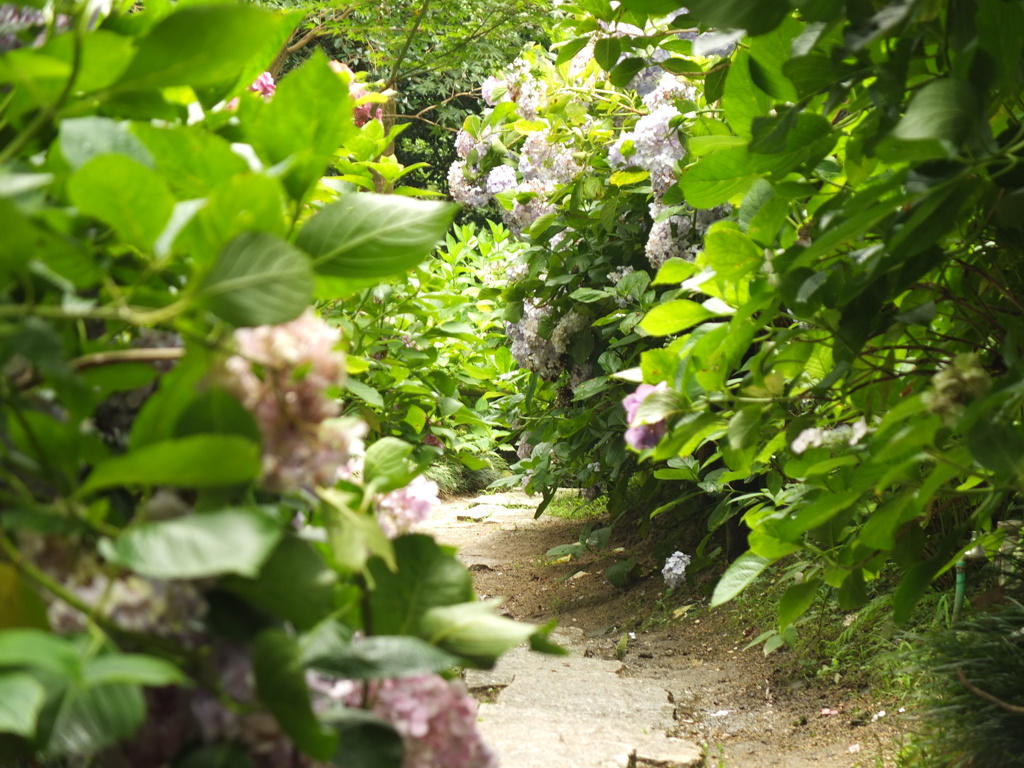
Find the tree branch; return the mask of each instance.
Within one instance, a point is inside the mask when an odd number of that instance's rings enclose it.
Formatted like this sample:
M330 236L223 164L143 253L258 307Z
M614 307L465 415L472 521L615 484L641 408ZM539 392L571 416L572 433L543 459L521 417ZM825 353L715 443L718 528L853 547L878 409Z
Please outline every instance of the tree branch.
M1007 711L1015 714L1024 715L1024 707L1015 705L1005 702L993 695L977 687L970 682L961 668L957 668L957 674L958 680L969 692Z

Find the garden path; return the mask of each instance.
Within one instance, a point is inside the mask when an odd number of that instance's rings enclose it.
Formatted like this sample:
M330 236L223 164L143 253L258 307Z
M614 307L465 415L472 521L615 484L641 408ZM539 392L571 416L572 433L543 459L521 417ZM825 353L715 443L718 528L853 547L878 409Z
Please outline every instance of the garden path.
M671 605L662 604L665 589L655 565L625 590L609 584L602 571L617 558L616 551L588 552L570 562L548 563L543 555L552 547L576 540L583 521L533 516L538 500L515 492L448 501L419 530L459 549L459 557L471 569L479 597L504 596L503 612L516 619L540 624L557 617L559 624L553 638L571 652L568 656L543 655L520 647L505 655L492 671L468 670L465 683L480 701L480 732L499 757L501 768L680 768L701 765L734 768L850 768L889 764L898 732L897 722L871 717L892 702L878 702L867 691L795 681L777 652L766 658L759 649L741 650L756 631L725 611L706 611L699 597L675 597Z

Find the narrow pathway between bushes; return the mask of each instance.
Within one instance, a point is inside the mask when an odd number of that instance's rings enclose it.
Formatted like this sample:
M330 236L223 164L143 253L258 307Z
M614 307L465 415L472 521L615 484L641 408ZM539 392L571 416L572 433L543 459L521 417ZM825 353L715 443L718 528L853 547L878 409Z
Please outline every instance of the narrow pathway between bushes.
M465 683L480 701L480 730L505 768L602 768L720 766L731 768L831 768L884 765L893 749L897 723L876 716L881 705L864 692L786 682L781 653L765 658L759 648L740 651L752 629L731 625L727 611L708 612L679 598L669 606L661 604L665 587L656 571L625 589L614 588L602 574L615 559L616 551L586 552L577 560L548 564L544 556L549 548L577 540L583 522L544 517L533 520L538 499L511 493L447 502L419 529L458 549L460 557L473 573L480 597L504 596L503 610L515 619L539 623L555 618L560 622L554 638L570 650L570 656L550 656L519 648L506 655L492 671L468 670Z

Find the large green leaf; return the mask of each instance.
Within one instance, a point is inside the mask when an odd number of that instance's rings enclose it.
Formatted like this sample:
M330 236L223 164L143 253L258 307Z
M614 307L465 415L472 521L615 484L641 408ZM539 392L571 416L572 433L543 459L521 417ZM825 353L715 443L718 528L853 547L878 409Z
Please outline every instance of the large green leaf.
M177 667L161 658L139 654L122 654L118 653L102 656L92 659L86 663L83 673L84 682L90 687L113 684L132 684L156 687L162 687L172 685L187 686L191 684L189 678Z
M982 466L1002 476L1013 479L1024 473L1024 437L1021 432L1007 425L985 421L979 421L969 431L967 437L967 446L975 460Z
M752 168L749 153L745 147L730 147L704 156L683 171L679 182L687 203L698 209L712 208L747 190L760 174Z
M231 240L244 232L267 232L284 239L289 231L283 213L286 196L280 180L267 175L245 172L226 178L211 189L206 197L206 204L183 231L183 247L190 252L197 264L208 265L214 263Z
M37 720L46 698L46 691L42 684L29 674L17 672L0 673L0 733L11 733L31 738L35 733Z
M254 768L253 763L243 748L237 745L229 743L220 743L202 747L188 752L185 756L178 759L173 763L173 768Z
M263 232L240 234L224 248L210 272L201 281L197 297L212 312L223 320L237 326L276 325L295 318L310 304L313 295L314 279L310 261L304 253L273 235Z
M375 634L421 634L420 621L425 612L432 608L471 601L474 597L471 574L449 550L443 549L430 537L422 535L406 535L395 540L394 545L399 569L393 573L380 558L372 558L368 565L376 586L369 596Z
M310 651L303 653L303 663L307 666L335 676L350 679L364 679L397 678L446 671L457 665L459 659L418 637L405 636L374 635L354 642L328 645L321 643L311 644Z
M932 81L919 90L910 101L905 114L892 132L892 137L909 142L938 142L950 156L969 138L979 125L983 110L981 97L975 85L968 81L952 78L944 78Z
M241 174L247 171L246 161L232 150L228 141L217 135L201 131L196 127L177 126L169 127L158 127L149 123L136 123L131 125L131 133L152 153L158 168L170 185L182 199L205 197L213 187L236 174ZM67 152L65 141L63 145L65 156Z
M309 691L305 679L305 670L301 661L301 651L296 641L279 629L267 629L258 636L253 646L253 666L258 692L265 706L274 714L284 731L303 751L320 760L325 760L332 756L338 745L338 736L319 722L312 710Z
M691 18L707 26L722 29L744 29L751 35L759 35L772 31L792 10L790 4L784 0L758 0L754 3L750 0L690 0L686 4Z
M73 170L77 170L95 157L105 154L120 154L131 158L149 168L154 167L154 156L147 147L132 134L128 123L97 116L65 119L59 124L60 149L63 156Z
M346 85L329 67L325 56L316 48L313 57L282 79L270 104L255 98L243 99L240 109L243 131L248 141L268 166L288 162L283 183L293 199L302 200L311 186L323 175L335 152L355 130L352 116L353 104Z
M326 712L323 717L339 734L339 746L331 764L348 768L402 768L405 752L402 738L392 725L365 710L346 707L336 707Z
M682 299L676 299L655 306L644 318L640 324L641 328L649 334L655 336L664 336L678 333L716 315L716 313L693 301Z
M78 653L70 642L45 631L33 629L13 629L0 632L0 668L9 666L22 667L35 667L55 673L62 677L75 679L80 675L81 666Z
M423 261L443 237L457 209L452 204L373 194L351 194L324 208L308 221L299 234L296 244L312 256L316 273L351 278L380 278L399 274Z
M431 608L425 612L421 620L421 631L431 642L448 651L469 660L482 667L491 667L500 655L530 638L537 630L536 626L515 621L495 613L495 609L501 602L500 598Z
M57 715L46 750L47 755L57 756L62 755L92 756L104 748L133 735L145 718L146 711L145 702L140 688L132 685L115 684L83 689L73 688L68 692Z
M252 6L229 4L194 4L180 9L163 19L137 43L138 51L120 79L113 87L115 91L145 91L172 86L190 86L197 88L230 84L239 77L255 50L274 39L280 26L289 22L271 11Z
M752 126L754 119L768 115L772 104L772 98L754 82L751 71L751 58L748 52L740 51L734 58L729 68L722 103L726 119L733 131L746 139L752 137Z
M21 627L27 628L48 629L49 625L47 618L46 604L32 586L12 564L0 562L0 630Z
M143 249L151 248L171 217L175 201L164 179L155 171L124 154L105 154L94 157L73 174L68 182L68 193L71 200L83 214L94 217L109 225L126 241Z
M780 599L778 611L779 629L784 630L798 619L809 609L815 598L822 583L821 578L814 578L798 583L794 583L790 585Z
M83 494L111 487L131 485L169 485L188 488L201 488L231 485L248 482L259 476L261 469L259 446L251 440L235 435L204 434L153 443L121 455L112 457L98 464L81 488Z
M256 578L227 577L220 586L239 595L259 608L288 621L300 629L311 628L334 610L334 592L337 582L337 574L327 566L322 557L310 544L292 535L286 535L265 563Z
M367 483L372 483L375 488L384 492L405 486L411 478L412 471L408 459L414 450L411 445L394 437L384 437L378 440L367 449L364 461L364 477Z
M102 539L99 549L107 560L140 574L159 579L193 579L233 573L251 577L256 575L269 556L281 535L280 524L260 509L229 508L215 512L188 515L184 517L138 525L124 532L116 540Z
M716 586L712 597L711 606L715 607L729 601L736 596L760 575L772 561L748 551L736 559L729 567L719 580Z

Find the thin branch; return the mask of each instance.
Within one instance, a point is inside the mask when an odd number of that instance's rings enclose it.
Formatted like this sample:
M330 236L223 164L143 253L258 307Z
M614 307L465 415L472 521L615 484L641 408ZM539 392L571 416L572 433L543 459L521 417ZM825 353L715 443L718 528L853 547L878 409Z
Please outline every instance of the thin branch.
M957 674L958 680L971 693L1007 711L1015 714L1024 715L1024 707L1015 705L1005 702L993 695L977 687L970 682L961 668L957 668Z

